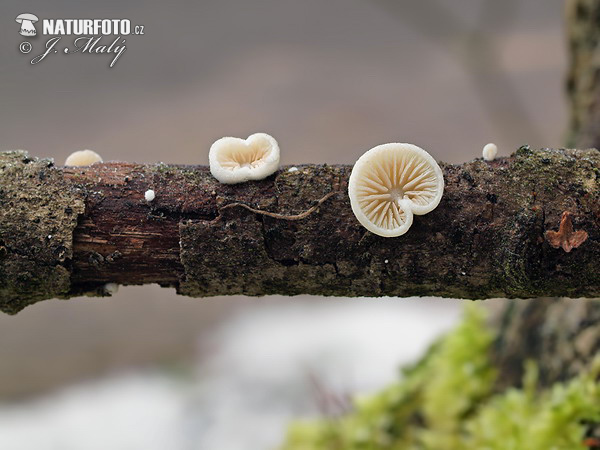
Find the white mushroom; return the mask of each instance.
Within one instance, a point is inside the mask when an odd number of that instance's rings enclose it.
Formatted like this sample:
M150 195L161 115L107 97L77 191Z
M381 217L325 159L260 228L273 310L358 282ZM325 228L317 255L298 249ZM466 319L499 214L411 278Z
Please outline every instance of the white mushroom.
M67 158L65 162L65 166L87 166L97 162L102 162L102 157L97 153L91 150L83 150L74 152Z
M264 133L256 133L245 139L230 137L225 137L218 140L211 146L209 154L209 162L212 175L221 183L232 184L253 180L263 179L272 174L279 168L280 153L277 141L269 135Z
M106 294L111 296L116 294L118 292L119 286L117 283L111 283L113 282L109 283L106 283L103 288L104 288L105 295Z
M412 224L414 214L421 215L430 212L437 207L442 197L444 188L443 174L438 164L426 151L412 144L400 143L391 143L377 146L368 151L360 157L354 166L350 177L348 190L352 209L359 222L371 232L384 237L395 237L406 233Z
M155 194L154 190L147 190L144 195L146 201L149 202L153 201L155 198Z
M31 37L37 34L35 27L33 24L39 20L34 14L26 13L21 14L15 19L17 23L21 23L21 27L20 32L21 35Z
M493 161L495 158L497 154L497 146L493 143L487 143L483 148L482 155L484 160L489 161Z

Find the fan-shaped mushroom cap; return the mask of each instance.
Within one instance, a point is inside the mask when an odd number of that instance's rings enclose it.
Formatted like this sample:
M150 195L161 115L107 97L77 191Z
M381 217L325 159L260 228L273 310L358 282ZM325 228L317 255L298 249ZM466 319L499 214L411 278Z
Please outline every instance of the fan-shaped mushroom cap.
M102 162L102 157L97 153L91 150L83 150L74 152L67 158L65 162L65 166L87 166L97 162Z
M359 222L370 231L383 237L395 237L406 233L412 224L414 214L421 215L429 212L436 208L442 198L444 187L443 173L435 160L426 151L412 144L400 143L391 143L377 146L368 151L360 157L354 166L350 177L348 190L352 209Z
M230 137L225 137L218 140L211 146L209 154L209 162L212 175L219 181L226 184L233 184L247 181L264 179L278 170L280 157L279 147L276 140L268 134L262 133L256 133L245 139Z

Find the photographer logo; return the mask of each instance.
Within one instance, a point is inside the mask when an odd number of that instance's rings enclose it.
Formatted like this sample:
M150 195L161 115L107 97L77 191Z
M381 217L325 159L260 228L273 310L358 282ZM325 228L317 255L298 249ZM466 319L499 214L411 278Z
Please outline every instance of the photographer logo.
M144 35L145 25L133 25L129 19L46 19L40 20L36 15L29 13L22 13L15 19L21 26L18 34L28 37L37 37L36 22L41 28L41 34L48 37L40 53L31 59L30 63L34 65L39 63L56 54L72 55L77 54L109 55L111 59L108 66L112 69L127 49L126 37ZM24 41L19 46L19 51L23 54L29 54L33 49L32 42ZM72 36L71 42L64 43L63 38L67 40Z

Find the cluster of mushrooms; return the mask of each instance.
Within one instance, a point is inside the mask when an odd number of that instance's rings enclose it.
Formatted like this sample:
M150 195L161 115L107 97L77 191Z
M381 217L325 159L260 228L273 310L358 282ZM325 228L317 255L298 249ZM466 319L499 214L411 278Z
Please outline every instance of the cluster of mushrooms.
M348 190L352 209L357 219L366 229L378 235L386 237L395 237L406 233L412 224L414 214L421 215L432 211L439 203L443 195L444 183L442 171L436 162L426 151L412 144L398 143L392 143L377 146L363 154L356 163L350 177ZM280 152L276 140L267 134L257 133L245 140L237 138L227 137L217 140L211 147L209 154L210 169L213 176L222 183L230 184L262 179L278 171Z
M444 180L442 171L433 157L423 149L415 145L406 143L389 143L374 147L362 155L355 164L349 179L348 192L352 210L358 221L369 231L382 237L395 237L405 234L412 225L414 215L421 215L429 213L437 207L442 197L444 189ZM280 153L277 141L270 135L263 133L256 133L245 139L225 137L214 142L209 151L209 161L211 174L220 182L226 184L234 184L267 178L279 169ZM100 155L90 150L82 150L74 153L67 158L65 166L84 166L103 161ZM493 144L489 144L484 147L483 156L485 160L490 161L496 157L497 147ZM147 190L144 195L147 202L154 201L155 195L153 190ZM292 167L288 171L295 172L298 168Z

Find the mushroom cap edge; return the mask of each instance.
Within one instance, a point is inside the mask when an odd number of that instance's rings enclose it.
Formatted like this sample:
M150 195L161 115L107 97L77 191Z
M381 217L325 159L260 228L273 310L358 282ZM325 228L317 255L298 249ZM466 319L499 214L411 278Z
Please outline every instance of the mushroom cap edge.
M280 150L277 142L270 134L260 132L250 135L246 139L234 137L223 137L215 141L211 146L209 152L209 165L211 173L220 183L227 184L234 184L264 179L277 171L279 167L280 157ZM257 167L241 167L231 170L222 167L218 157L220 152L227 145L238 145L250 148L252 142L259 139L265 139L269 144L269 152L264 158L263 163Z

